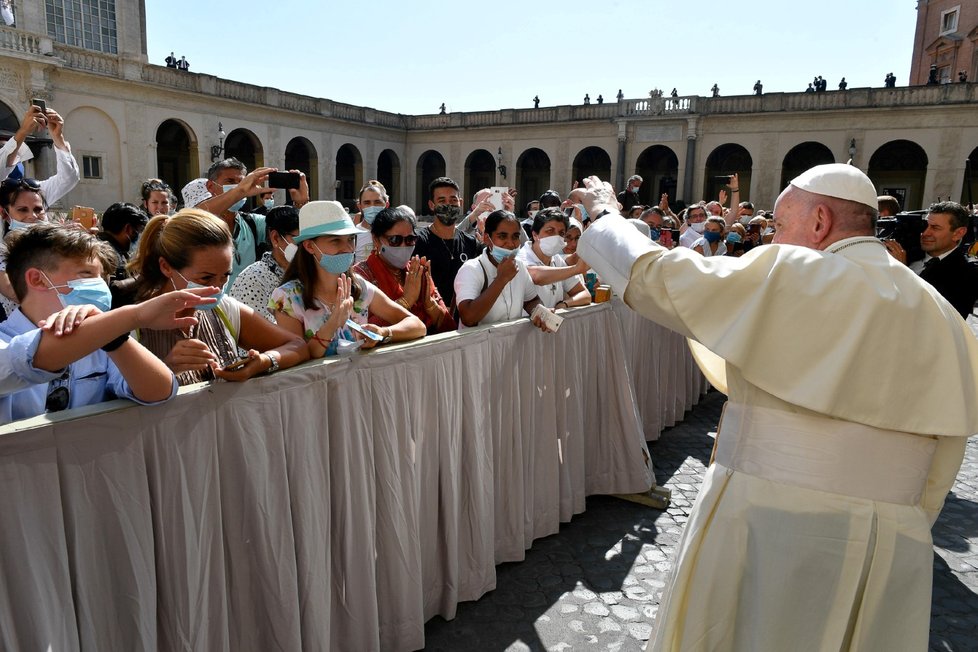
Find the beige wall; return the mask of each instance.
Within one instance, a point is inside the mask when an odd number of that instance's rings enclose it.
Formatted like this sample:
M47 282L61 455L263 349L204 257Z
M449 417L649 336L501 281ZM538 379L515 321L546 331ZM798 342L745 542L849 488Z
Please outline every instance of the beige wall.
M714 149L729 142L744 146L753 160L747 195L758 207L771 208L780 191L784 157L793 146L810 141L824 144L839 163L847 160L850 140L856 139L855 164L866 171L873 151L888 142L902 138L918 144L927 155L927 171L898 181L908 185L908 208L916 208L942 197L960 198L965 158L978 146L978 111L974 110L976 94L972 84L943 88L864 89L807 96L803 94L772 94L761 97L697 98L680 111L657 111L653 103L634 101L585 107L557 107L546 111L507 111L441 116L400 116L223 80L75 52L68 58L0 51L0 99L19 115L32 96L43 96L67 118L66 133L80 162L83 154L103 156L104 180L84 180L64 202L103 208L118 200L136 201L139 183L158 174L156 131L165 120L176 120L187 128L201 173L211 162L210 148L217 143L218 121L227 133L239 128L250 130L261 145L265 165L283 166L287 144L296 137L309 142L318 162L316 196L334 198L337 152L345 143L355 147L362 160L358 181L376 177L380 153L388 148L395 154L400 170L395 199L419 208L426 199L419 191L418 159L426 151L435 150L445 158L447 174L464 184L466 157L482 148L495 158L501 147L507 178L495 173L497 185L515 185L519 155L531 148L539 148L551 159L550 186L563 195L570 189L574 156L588 146L602 147L611 161L611 181L634 174L639 155L652 144L670 147L678 159L676 200L694 201L705 198L707 158ZM692 136L696 145L690 196L685 196L687 144ZM618 137L625 138L625 165L618 170ZM43 176L48 163L42 155L30 172ZM530 197L520 196L519 207Z

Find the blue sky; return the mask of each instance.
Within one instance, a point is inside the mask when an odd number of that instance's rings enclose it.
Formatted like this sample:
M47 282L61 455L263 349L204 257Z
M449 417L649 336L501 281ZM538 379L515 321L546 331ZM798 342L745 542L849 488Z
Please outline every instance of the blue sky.
M383 110L410 114L435 113L443 101L450 111L479 111L532 106L532 97L539 95L542 106L581 103L585 93L612 101L620 87L628 98L646 97L652 88L706 96L715 82L723 96L749 94L755 81L760 78L766 92L802 91L816 74L826 78L831 91L845 75L850 87L881 86L886 73L893 72L902 86L909 77L916 16L914 0L821 0L817 2L685 0L532 1L496 0L492 2L347 2L283 0L264 2L211 3L198 0L146 1L149 59L160 65L171 50L188 58L192 71Z

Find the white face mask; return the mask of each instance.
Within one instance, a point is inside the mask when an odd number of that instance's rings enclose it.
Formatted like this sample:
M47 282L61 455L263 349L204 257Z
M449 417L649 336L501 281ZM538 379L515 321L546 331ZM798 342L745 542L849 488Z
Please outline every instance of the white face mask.
M689 225L691 229L700 234L704 233L705 229L705 222L701 222L697 223L692 223Z
M292 243L288 243L285 248L279 248L286 260L291 263L298 249L296 244Z
M562 252L566 245L563 236L557 235L541 238L538 243L541 251L547 256L552 256Z

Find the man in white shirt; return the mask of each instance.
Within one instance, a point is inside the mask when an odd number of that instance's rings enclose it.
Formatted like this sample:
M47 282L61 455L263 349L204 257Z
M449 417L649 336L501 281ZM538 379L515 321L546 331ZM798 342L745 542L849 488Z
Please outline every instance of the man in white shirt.
M680 243L683 247L692 248L694 244L702 235L705 230L705 226L708 215L704 206L699 204L695 204L687 208L685 218L685 222L681 228Z
M524 265L516 261L515 256L519 246L521 228L514 214L508 211L498 210L486 217L484 241L487 247L480 256L465 262L456 275L454 288L460 320L459 331L485 324L512 320L530 314L540 301L537 290ZM541 321L535 318L534 324L546 331Z
M78 165L71 153L70 144L63 138L64 120L55 110L49 108L45 111L33 104L27 111L18 130L0 149L0 180L6 179L17 165L33 158L33 153L24 143L27 137L38 130L47 128L53 144L56 157L56 175L39 182L43 195L48 206L55 204L76 186L80 177Z

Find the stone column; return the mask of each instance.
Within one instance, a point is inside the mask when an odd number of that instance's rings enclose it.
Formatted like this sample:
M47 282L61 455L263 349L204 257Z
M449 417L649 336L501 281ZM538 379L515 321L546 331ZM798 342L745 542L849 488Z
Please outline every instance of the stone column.
M688 203L692 201L693 193L693 186L695 170L695 162L697 131L697 117L691 117L687 119L687 147L682 188L683 196L676 199L681 199Z

